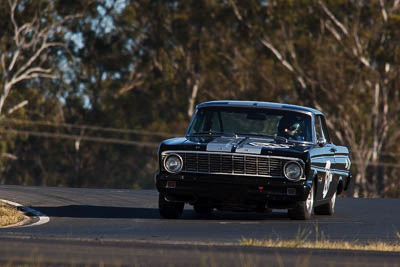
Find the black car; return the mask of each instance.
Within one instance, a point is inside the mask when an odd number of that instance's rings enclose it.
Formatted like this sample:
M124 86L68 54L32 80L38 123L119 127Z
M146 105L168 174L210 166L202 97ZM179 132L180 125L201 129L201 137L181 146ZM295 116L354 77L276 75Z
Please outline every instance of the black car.
M349 152L346 147L334 145L331 140L323 114L315 109L299 106L275 103L244 101L213 101L199 104L189 126L185 137L168 139L161 143L158 151L159 169L155 176L156 184L159 195L159 212L163 218L178 218L182 214L185 202L193 205L196 212L203 215L210 213L213 209L235 211L252 211L265 212L274 209L288 209L289 217L293 219L309 219L313 212L318 215L333 215L334 211L336 196L348 187L351 178Z

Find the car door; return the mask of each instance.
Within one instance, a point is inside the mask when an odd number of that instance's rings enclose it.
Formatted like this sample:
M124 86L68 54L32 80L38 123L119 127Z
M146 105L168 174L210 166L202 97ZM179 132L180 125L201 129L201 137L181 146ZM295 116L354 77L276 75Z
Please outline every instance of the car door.
M333 177L333 188L336 189L341 179L344 184L348 183L348 178L351 165L351 162L349 156L349 150L344 146L333 146L335 157L335 163L332 167ZM322 121L323 131L327 133L329 135L324 118ZM329 195L333 195L334 191L334 190L331 191Z
M312 162L312 165L317 173L317 189L315 199L317 201L322 201L325 199L329 199L333 193L331 188L335 183L334 170L336 162L335 161L335 156L336 148L334 144L332 144L329 134L326 130L326 127L324 117L320 115L315 116L315 121L314 125L317 142L318 144L318 140L325 140L325 145L319 145L313 150L313 154L311 158Z
M325 180L325 185L324 189L326 193L324 198L330 199L333 195L337 189L338 183L341 178L341 170L344 166L345 162L343 157L341 153L342 151L342 147L334 145L331 140L324 116L320 116L323 134L327 142L327 147L334 157L331 166L330 170L331 180Z

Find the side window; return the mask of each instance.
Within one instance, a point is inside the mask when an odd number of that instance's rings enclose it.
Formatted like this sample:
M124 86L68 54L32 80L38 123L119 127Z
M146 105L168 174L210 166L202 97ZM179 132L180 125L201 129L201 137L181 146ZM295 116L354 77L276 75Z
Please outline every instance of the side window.
M327 143L331 143L331 141L327 126L325 120L325 118L321 116L321 120L322 124L323 133L327 142Z
M324 137L322 131L321 123L321 119L320 116L316 116L315 119L315 126L316 136L317 140Z

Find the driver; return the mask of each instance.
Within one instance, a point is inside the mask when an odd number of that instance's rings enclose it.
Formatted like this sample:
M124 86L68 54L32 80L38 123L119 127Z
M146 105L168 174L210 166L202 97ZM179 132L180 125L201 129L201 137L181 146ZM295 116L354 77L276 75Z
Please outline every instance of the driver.
M286 138L290 140L304 141L304 136L302 136L301 125L301 121L300 121L294 116L285 116L280 119L280 120L278 124L278 136L281 136Z

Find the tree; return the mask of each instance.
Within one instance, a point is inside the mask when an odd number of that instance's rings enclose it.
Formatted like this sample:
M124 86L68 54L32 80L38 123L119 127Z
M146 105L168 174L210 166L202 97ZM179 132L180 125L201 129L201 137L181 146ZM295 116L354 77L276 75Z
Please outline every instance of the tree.
M238 19L255 35L281 66L292 75L297 94L297 102L312 106L328 113L328 124L337 140L350 146L354 163L357 167L355 195L376 195L380 192L384 177L370 168L381 163L385 151L395 144L394 141L398 139L399 108L396 104L399 99L399 84L396 78L399 72L398 47L393 45L398 33L398 23L399 1L394 1L390 4L383 1L367 3L359 1L345 3L333 1L308 1L288 2L270 1L263 7L257 2L253 5L240 7L235 1L231 1L233 11ZM260 18L264 21L260 27Z
M1 71L2 91L0 97L0 114L4 113L3 110L5 102L11 91L21 82L38 78L43 78L56 79L53 68L55 63L50 62L49 55L55 53L54 48L65 47L65 44L62 39L66 23L80 16L81 15L70 15L59 18L54 12L53 1L44 1L29 3L16 0L8 0L10 21L8 29L9 38L1 38L5 41L0 49L1 55ZM10 112L21 106L26 102L24 101L8 111ZM33 18L27 20L24 18Z
M159 135L166 132L182 136L197 103L217 99L240 99L284 102L315 107L327 114L328 123L336 142L351 146L353 169L357 182L356 194L365 196L382 195L398 196L398 155L400 151L399 79L400 49L397 44L400 29L399 0L351 1L317 0L281 1L250 0L246 1L190 0L185 1L171 0L100 1L90 0L42 0L38 1L8 0L0 2L0 16L7 19L0 20L0 30L1 92L2 137L0 151L12 161L0 160L3 175L1 182L45 185L148 188L152 187L152 173L157 167L155 148L88 142L86 137L111 138L154 144L171 134ZM16 137L6 133L7 129L29 130L60 135L73 135L77 139L68 141L23 135ZM136 133L97 131L89 127L73 128L70 124L77 124L127 129L134 129ZM45 120L56 126L11 122L15 118L28 120ZM67 122L69 127L58 127Z

